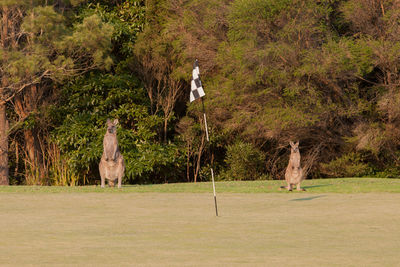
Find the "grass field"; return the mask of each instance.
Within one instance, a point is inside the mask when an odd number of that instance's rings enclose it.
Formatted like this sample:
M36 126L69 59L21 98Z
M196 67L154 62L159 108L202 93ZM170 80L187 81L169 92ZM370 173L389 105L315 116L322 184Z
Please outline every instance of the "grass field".
M334 179L305 181L306 192L289 193L276 190L284 182L274 181L236 182L217 182L218 201L220 217L215 216L210 183L139 186L127 186L119 190L115 188L102 190L93 186L71 188L63 187L0 187L0 265L21 266L25 265L44 266L64 265L83 266L399 266L400 230L400 193L400 181L392 179Z
M74 187L52 186L0 186L0 193L4 192L15 193L82 193L86 192L117 193L148 193L152 192L161 193L209 193L212 188L211 182L203 182L201 183L184 183L166 184L144 185L124 185L122 189L110 188L102 188L99 186L80 186ZM302 188L306 189L308 193L371 193L373 192L400 193L400 179L368 178L344 178L340 179L323 179L307 180L302 183ZM280 186L286 185L284 181L275 180L273 181L242 181L216 182L217 193L288 193L292 194L297 192L290 192L278 190Z

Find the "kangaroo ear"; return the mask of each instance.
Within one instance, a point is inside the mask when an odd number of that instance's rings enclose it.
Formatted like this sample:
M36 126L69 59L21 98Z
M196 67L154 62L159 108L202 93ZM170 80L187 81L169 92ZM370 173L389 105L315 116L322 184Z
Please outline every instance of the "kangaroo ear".
M293 147L294 147L295 144L291 141L290 142L290 146Z
M107 122L107 124L111 122L111 121L108 117Z
M294 145L299 146L299 141L296 141L298 142Z
M118 124L118 119L114 119L114 123L113 121L114 125L116 125Z

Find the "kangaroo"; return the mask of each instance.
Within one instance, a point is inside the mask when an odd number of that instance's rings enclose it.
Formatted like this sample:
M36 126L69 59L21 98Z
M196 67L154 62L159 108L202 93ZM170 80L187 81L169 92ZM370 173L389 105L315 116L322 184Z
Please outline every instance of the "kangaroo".
M286 169L285 175L285 179L287 183L287 187L282 187L287 189L292 192L292 186L296 185L298 191L305 191L305 190L301 188L300 184L303 179L304 181L303 169L301 168L300 161L299 142L295 143L294 144L291 140L290 143L291 149L291 153L288 165Z
M125 169L125 165L123 157L119 150L118 146L116 125L118 124L118 120L116 118L113 122L109 119L107 119L107 130L103 140L103 152L102 157L99 164L99 168L101 179L101 187L104 188L105 184L105 179L107 179L109 186L114 186L116 178L118 180L118 188L121 188L122 178L124 175Z

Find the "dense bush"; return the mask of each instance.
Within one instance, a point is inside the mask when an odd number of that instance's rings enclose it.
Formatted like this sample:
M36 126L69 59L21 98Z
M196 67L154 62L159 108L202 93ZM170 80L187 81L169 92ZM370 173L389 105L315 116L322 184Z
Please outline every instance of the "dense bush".
M392 1L351 0L347 1L298 1L264 0L256 1L244 0L224 1L207 0L203 1L187 1L179 4L175 1L153 1L158 8L151 9L152 25L145 34L154 38L154 42L143 51L162 51L166 59L179 66L180 70L189 70L194 59L198 58L206 91L206 105L210 115L209 122L217 134L226 137L221 142L226 149L238 139L254 144L264 152L267 158L266 173L272 177L283 177L288 158L286 148L290 140L300 140L302 159L307 166L309 175L361 175L377 174L396 169L400 166L397 153L400 148L400 117L398 84L400 80L398 72L400 53L398 48L400 7ZM360 151L365 154L374 154L375 158L369 156L353 163L347 156ZM202 107L194 106L188 113L196 113ZM222 164L224 157L214 158ZM324 174L320 166L328 168ZM138 43L145 41L139 37ZM188 71L187 81L191 80Z
M265 162L264 164L265 157L262 152L251 144L239 141L229 146L228 145L227 149L225 161L227 165L227 169L221 178L228 180L255 180L260 179L264 171L265 167Z
M118 136L120 149L125 159L126 164L125 183L141 183L173 181L180 178L179 172L173 172L174 168L180 165L182 160L177 146L171 143L164 144L158 142L157 130L162 122L161 118L156 115L149 114L146 95L138 80L134 76L126 75L93 74L87 77L79 79L67 86L63 92L63 100L60 106L52 109L54 116L55 124L60 123L53 132L53 139L59 147L70 168L77 174L85 175L90 183L99 179L98 170L98 164L102 154L103 148L102 142L106 129L105 125L107 118L117 118L120 123L118 127Z
M75 0L61 5L58 1L34 1L36 11L29 12L28 5L21 5L23 12L15 12L31 23L21 24L24 19L14 25L17 30L23 25L20 39L25 49L13 51L0 47L0 61L13 63L6 71L10 81L28 78L26 69L38 76L33 85L22 89L7 106L9 118L13 119L10 135L11 165L16 176L15 183L49 184L66 165L71 172L60 184L98 180L97 163L101 155L101 146L105 120L109 117L118 118L120 146L128 164L126 182L142 183L209 180L208 164L212 163L223 179L257 179L261 177L283 178L289 155L288 146L290 140L299 140L303 164L309 176L379 176L396 177L400 175L400 44L400 7L396 1L361 0L314 1L280 0L212 0L196 1L163 0L135 1ZM204 106L207 111L211 143L205 142L201 101L188 104L192 65L195 59L199 60L202 81L205 91ZM57 156L54 164L48 160L47 145ZM43 179L46 168L50 169L51 179ZM51 21L63 22L61 28L53 27ZM5 60L9 50L15 61ZM39 45L30 51L28 43ZM40 60L35 57L40 51L43 55Z
M323 162L321 165L321 169L322 173L330 177L359 177L367 175L371 175L373 171L371 167L366 161L362 159L361 155L358 153L350 153L344 155L341 157L331 161L331 162L324 164Z

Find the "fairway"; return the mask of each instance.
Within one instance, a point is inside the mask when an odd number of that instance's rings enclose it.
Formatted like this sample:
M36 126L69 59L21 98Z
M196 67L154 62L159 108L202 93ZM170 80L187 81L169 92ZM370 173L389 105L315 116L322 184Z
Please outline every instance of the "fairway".
M43 193L12 193L2 192L0 196L0 264L16 266L29 265L53 266L57 264L63 265L98 266L231 266L235 265L260 266L396 266L399 262L398 250L400 246L400 194L390 193L287 193L252 194L248 193L219 193L218 198L220 217L215 217L212 193L127 193L123 194L79 192Z

